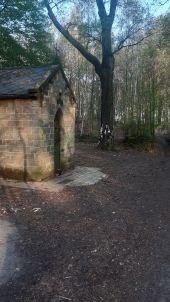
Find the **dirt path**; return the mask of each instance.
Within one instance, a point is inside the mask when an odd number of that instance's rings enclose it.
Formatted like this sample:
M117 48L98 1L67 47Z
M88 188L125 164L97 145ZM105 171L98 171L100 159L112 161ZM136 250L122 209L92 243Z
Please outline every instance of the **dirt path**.
M17 253L15 249L15 244L19 239L19 235L18 237L17 231L14 225L10 223L6 220L0 219L0 285L6 283L10 278L14 278L17 277L22 266L22 262L21 261L17 255Z
M115 153L106 153L95 149L93 145L78 144L77 149L76 164L100 168L109 177L92 186L69 188L57 193L2 187L0 191L0 212L2 216L8 215L17 227L21 238L17 246L18 253L25 259L22 269L18 278L13 278L0 287L0 302L53 302L57 301L90 302L170 302L170 157L166 156L128 150Z

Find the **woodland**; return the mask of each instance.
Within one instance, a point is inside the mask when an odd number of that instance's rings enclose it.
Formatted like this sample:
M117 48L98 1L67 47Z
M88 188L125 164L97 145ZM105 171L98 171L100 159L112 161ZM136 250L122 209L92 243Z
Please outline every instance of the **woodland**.
M126 140L153 140L156 130L168 131L170 124L170 38L170 15L168 1L151 3L151 1L144 3L138 0L112 0L108 1L100 0L74 0L70 1L64 0L43 1L29 0L0 0L0 68L16 66L35 66L51 64L61 64L66 74L75 94L77 104L76 121L76 136L81 137L98 137L100 132L100 138L104 145L112 132L114 138L120 137Z
M15 182L0 178L0 302L60 302L64 301L81 302L166 302L170 301L170 215L169 205L170 197L169 173L170 169L170 9L170 0L16 0L0 0L0 68L47 65L52 64L60 65L63 69L75 95L76 101L76 136L78 141L75 152L75 167L81 168L82 174L70 170L68 173L58 173L55 178L36 184ZM165 145L165 136L168 147L163 148L154 143L161 133ZM8 231L4 236L2 225L8 221L11 225L8 229L14 228L16 235ZM91 183L93 177L91 167L100 177L100 181ZM103 149L112 147L112 152L104 152ZM77 181L72 178L75 172ZM97 142L101 148L96 148Z

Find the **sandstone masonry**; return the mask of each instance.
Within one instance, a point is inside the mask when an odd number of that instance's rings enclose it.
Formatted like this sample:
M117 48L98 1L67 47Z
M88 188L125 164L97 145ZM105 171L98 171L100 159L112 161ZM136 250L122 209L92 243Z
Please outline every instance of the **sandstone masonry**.
M15 93L7 93L2 90L0 84L0 175L6 178L22 179L26 180L39 181L53 176L57 169L67 169L73 166L74 162L74 144L75 122L75 102L66 79L62 71L55 66L44 69L44 74L41 69L41 75L32 67L32 78L31 83L26 80L29 75L25 76L25 82L20 87L28 85L29 89L22 94L21 88L20 96L18 93L19 80L14 75L14 81L17 87ZM55 161L56 151L59 159L58 166ZM57 129L55 122L56 114L58 118L57 123ZM17 71L22 75L23 68ZM31 70L26 69L26 73ZM33 76L33 72L37 75Z

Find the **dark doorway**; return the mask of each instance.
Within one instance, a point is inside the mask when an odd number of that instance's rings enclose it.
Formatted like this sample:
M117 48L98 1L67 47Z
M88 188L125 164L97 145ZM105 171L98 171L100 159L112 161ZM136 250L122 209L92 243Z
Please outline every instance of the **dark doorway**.
M61 109L58 109L58 110L55 116L54 123L54 166L55 172L60 169L61 169L61 147L62 135L61 137L62 130L62 126L63 114Z

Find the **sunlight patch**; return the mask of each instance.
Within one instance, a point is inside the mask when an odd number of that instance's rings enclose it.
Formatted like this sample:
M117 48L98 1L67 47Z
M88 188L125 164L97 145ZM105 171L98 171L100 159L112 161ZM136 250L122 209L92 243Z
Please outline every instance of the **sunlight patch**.
M82 186L87 186L92 185L96 183L102 179L106 177L106 175L105 174L101 172L99 168L88 167L82 166L77 166L72 172L61 175L57 183L62 184L66 184L64 185L73 187Z

